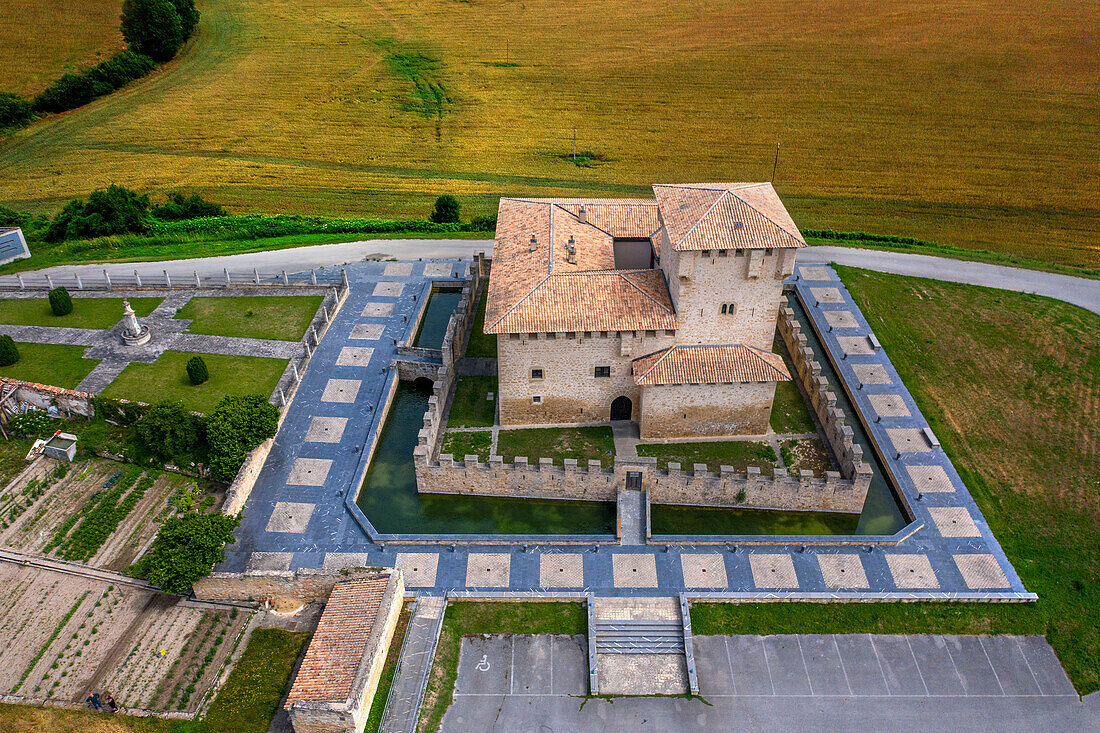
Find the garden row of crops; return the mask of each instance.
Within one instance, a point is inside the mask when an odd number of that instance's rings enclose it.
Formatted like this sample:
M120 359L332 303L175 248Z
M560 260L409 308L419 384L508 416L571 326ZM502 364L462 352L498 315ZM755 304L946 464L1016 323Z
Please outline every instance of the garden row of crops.
M105 490L94 495L88 503L61 526L46 547L45 552L56 549L58 555L67 560L85 561L93 556L99 548L144 496L146 490L153 485L160 472L142 473L140 468L129 466L122 470L116 481L109 480L104 484Z

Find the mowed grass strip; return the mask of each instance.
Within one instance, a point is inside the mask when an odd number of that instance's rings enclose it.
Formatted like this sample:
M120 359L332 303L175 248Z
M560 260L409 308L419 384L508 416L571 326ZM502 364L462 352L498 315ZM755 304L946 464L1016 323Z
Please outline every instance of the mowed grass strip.
M555 465L563 465L563 459L577 459L582 467L586 465L588 460L599 460L605 466L609 466L614 457L614 443L610 426L571 428L534 428L511 430L500 430L498 434L498 452L507 464L513 462L516 456L527 456L529 465L538 465L540 458L551 458Z
M305 334L323 300L323 296L241 296L237 297L194 297L176 312L175 318L192 320L187 329L191 333L211 335L292 341L300 340Z
M44 293L42 297L26 298L0 298L0 323L20 325L99 329L110 329L123 318L123 298L94 298L72 297L73 312L63 316L55 316L50 308L48 299ZM163 299L155 297L141 297L129 299L130 304L138 317L148 316Z
M483 463L489 460L492 437L491 431L482 431L454 432L446 433L441 443L440 454L451 454L458 461L463 461L466 455L476 455Z
M677 462L681 464L681 470L693 470L694 463L707 464L707 471L718 472L722 465L732 466L736 471L744 471L748 466L760 467L762 475L772 475L776 464L775 452L768 443L753 441L713 441L652 444L640 444L637 449L639 457L656 457L658 469L666 469L669 462Z
M208 366L210 380L200 385L191 385L186 372L186 362L196 354L189 352L166 351L153 363L130 363L102 394L107 397L135 400L152 404L162 400L180 400L190 410L208 414L224 396L242 394L260 394L266 398L272 394L288 364L286 359L208 354L199 354Z
M466 347L465 356L471 358L497 358L497 336L484 333L488 286L488 280L482 287L482 291L472 328L471 334Z
M486 634L550 634L583 635L587 633L587 618L584 606L579 603L556 602L512 603L457 602L447 606L432 668L429 673L417 728L418 733L437 731L445 713L452 703L462 636Z
M497 376L476 376L462 375L457 381L448 418L448 427L490 427L494 424L497 394ZM495 397L490 401L487 396L491 391Z
M18 363L5 367L0 367L0 376L70 389L75 389L84 378L99 364L99 360L82 358L87 346L26 343L16 343L20 356Z
M1035 604L783 604L693 605L693 629L697 634L784 633L924 633L1039 634L1047 637L1080 694L1100 689L1100 462L1097 451L1100 429L1100 316L1055 300L1026 294L836 267L1027 588L1040 596Z

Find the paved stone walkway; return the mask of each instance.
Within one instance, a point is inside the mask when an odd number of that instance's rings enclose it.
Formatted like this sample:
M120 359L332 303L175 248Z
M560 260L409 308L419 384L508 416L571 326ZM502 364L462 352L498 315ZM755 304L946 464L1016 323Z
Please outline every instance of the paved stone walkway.
M414 613L409 622L392 682L383 718L379 728L380 733L410 733L415 729L427 678L432 666L436 646L442 625L446 602L440 597L420 596Z

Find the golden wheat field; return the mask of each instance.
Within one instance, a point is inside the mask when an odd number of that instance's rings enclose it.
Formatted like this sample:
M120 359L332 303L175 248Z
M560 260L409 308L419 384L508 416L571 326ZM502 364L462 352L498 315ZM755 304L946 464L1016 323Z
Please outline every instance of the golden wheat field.
M39 91L64 72L76 70L104 59L124 47L119 27L121 0L4 0L0 4L0 46L5 54L0 69L0 90L29 96Z
M769 179L777 141L782 143L775 183L801 226L907 235L1056 262L1097 265L1100 256L1100 5L1072 0L894 0L755 1L630 3L616 0L197 0L203 15L197 35L175 61L140 82L72 113L47 119L0 142L0 203L35 210L53 210L63 201L114 181L150 192L193 190L238 210L423 217L438 192L458 193L469 214L489 212L500 195L645 195L651 182ZM582 165L571 162L574 128Z

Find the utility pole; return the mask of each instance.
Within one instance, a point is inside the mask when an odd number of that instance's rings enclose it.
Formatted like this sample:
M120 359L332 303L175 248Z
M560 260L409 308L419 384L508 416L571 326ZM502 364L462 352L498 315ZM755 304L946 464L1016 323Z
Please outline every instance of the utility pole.
M780 142L777 141L776 145L776 149L775 156L773 164L773 170L771 178L771 182L774 182L777 165L779 156Z

